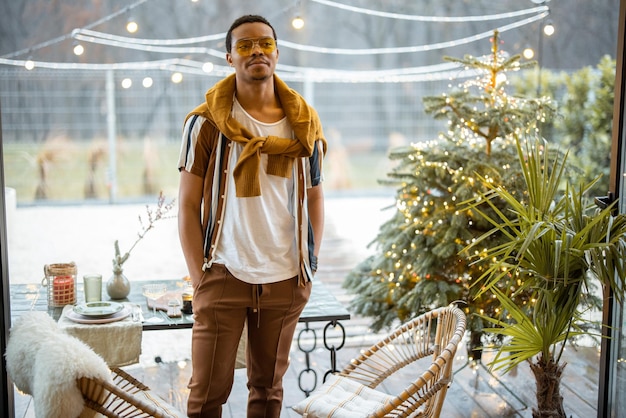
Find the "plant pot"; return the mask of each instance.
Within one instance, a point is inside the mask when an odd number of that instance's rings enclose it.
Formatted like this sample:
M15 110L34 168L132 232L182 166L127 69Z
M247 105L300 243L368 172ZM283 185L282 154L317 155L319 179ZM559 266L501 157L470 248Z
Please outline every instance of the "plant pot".
M122 272L123 271L115 272L107 282L106 287L107 293L111 299L115 300L126 299L130 291L130 282Z

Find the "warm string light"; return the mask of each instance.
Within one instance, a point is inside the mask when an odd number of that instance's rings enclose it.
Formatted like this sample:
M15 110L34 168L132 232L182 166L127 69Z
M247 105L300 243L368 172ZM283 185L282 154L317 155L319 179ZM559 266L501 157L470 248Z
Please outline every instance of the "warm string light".
M555 28L551 20L548 20L546 24L543 29L543 33L547 36L552 36L555 32Z
M277 65L277 72L288 81L337 82L375 82L384 83L432 81L447 78L466 78L471 76L470 71L459 71L458 66L447 64L399 69L369 71L354 71ZM141 0L127 7L123 10L112 14L80 29L76 29L70 34L31 48L29 51L41 48L71 37L76 41L95 43L118 47L154 52L180 54L200 54L223 58L224 52L204 47L189 47L190 44L224 39L225 33L182 39L137 39L94 31L89 29L129 11L148 0ZM288 48L319 53L355 55L367 54L410 53L432 50L465 44L490 36L493 30L447 42L425 45L395 48L357 49L324 48L281 41L280 45ZM95 70L129 68L126 64L93 64L79 63L66 65L63 63L37 62L30 59L25 62L20 60L0 59L0 64L9 65L18 65L30 69L37 67L56 69L76 69ZM540 14L499 28L501 32L515 28L545 17L548 9L544 6L510 13L482 16L480 20L490 20L496 18L510 18L532 13ZM200 74L212 71L218 77L232 72L228 67L222 68L209 62L200 63L190 60L183 60L178 64L173 64L178 72ZM139 63L138 68L158 68L163 60ZM75 54L79 55L85 53L82 44L75 43ZM4 56L10 58L21 51ZM407 16L397 16L397 18L407 18Z
M70 36L76 40L126 48L155 52L174 53L191 53L206 54L222 58L224 53L211 48L172 47L176 45L183 45L224 39L225 33L175 40L159 40L137 39L98 32L85 28L73 30ZM452 41L435 44L400 48L371 49L351 50L322 48L297 44L286 41L281 41L281 46L306 51L325 53L369 54L413 52L426 51L468 43L491 35L492 31ZM364 78L363 82L371 82L372 80L380 82L395 82L428 81L442 78L429 77L420 79L412 74L408 77L397 76L394 71L401 72L405 76L410 73L406 70L383 70L371 72L348 72L348 82L358 82L359 74ZM338 77L341 71L335 70L326 70L330 72L323 80L318 77L317 82L326 82L346 81L345 75ZM530 23L530 19L500 28L500 31L509 30L520 25ZM74 53L80 56L84 51L84 47L80 44L75 44ZM307 73L307 70L319 75L321 69L297 69L295 71ZM532 21L545 17L542 15L531 17ZM412 71L421 71L429 67L418 67ZM47 65L48 68L62 68ZM9 66L11 61L5 61ZM394 80L389 78L399 77ZM435 70L436 73L443 70Z
M22 50L15 51L11 53L3 55L2 58L12 58L44 48L67 40L72 38L73 33L60 36ZM139 0L134 3L120 10L95 21L83 27L83 30L92 28L107 22L123 14L125 14L149 0Z
M447 63L430 66L414 67L409 68L371 71L355 71L318 68L306 68L277 64L277 71L290 71L301 75L287 78L288 81L300 81L306 79L316 82L412 82L440 80L451 75L448 71L458 68L458 65ZM201 47L192 47L177 46L182 44L182 40L168 41L166 45L162 45L156 40L149 41L144 39L135 40L131 38L107 34L89 30L90 31L74 30L74 37L79 40L111 46L154 52L206 54L222 58L224 53L211 48ZM200 38L190 38L189 41L195 43L211 39L217 39L218 35L210 35ZM455 71L456 76L464 76ZM424 78L418 74L427 74Z
M531 47L527 47L523 50L522 54L524 57L524 58L529 60L533 58L534 58L534 51Z
M313 2L328 6L363 14L400 20L424 21L429 22L443 22L447 23L456 22L462 23L469 22L496 20L503 19L547 11L549 6L540 6L513 12L502 13L489 15L473 16L446 17L436 16L429 16L411 15L378 11L370 9L361 8L347 5L328 0L310 0Z
M199 74L205 74L203 68L212 69L212 72L217 76L227 75L232 73L232 68L227 66L207 65L201 62L185 59L178 58L150 61L119 63L104 64L92 63L71 63L51 62L27 60L17 60L0 58L0 65L21 66L32 65L33 67L60 70L87 70L94 71L117 70L177 70L184 73Z
M174 83L180 83L183 79L183 73L206 74L205 68L217 76L225 76L232 73L232 68L223 66L217 67L187 60L178 59L162 60L152 62L105 64L63 63L52 63L44 62L7 60L0 57L0 64L21 65L28 69L39 68L48 68L58 70L78 70L101 71L111 70L128 71L142 71L149 70L172 71L171 81ZM141 85L145 88L151 88L154 82L151 77L144 77ZM121 87L125 89L132 87L132 78L126 77L122 81Z
M204 47L197 47L193 48L186 45L224 39L224 33L175 40L157 39L152 40L144 39L138 39L85 29L75 29L72 33L73 39L117 47L151 52L174 53L191 53L206 54L220 58L224 57L224 52ZM488 38L493 35L494 28L481 33L454 40L424 45L388 48L367 48L363 49L345 48L330 48L299 44L285 40L279 40L279 46L293 49L298 51L337 55L367 55L412 53L433 51L462 45ZM549 12L545 12L520 21L499 27L495 30L501 33L526 25L546 17ZM181 46L176 49L176 45Z
M133 34L137 32L139 28L138 24L131 16L128 21L126 25L126 29L129 33Z
M148 52L179 54L201 54L224 58L225 53L211 48L201 47L177 46L158 44L151 44L147 45L140 42L134 42L132 38L117 36L112 36L106 33L107 36L100 37L96 31L89 31L92 35L86 35L84 31L79 30L75 30L73 36L76 40L120 48L138 50Z
M424 82L447 79L453 76L461 78L474 76L474 72L458 70L459 66L452 64L376 71L354 71L285 66L277 65L277 74L286 81L302 82L306 80L318 83L346 82L351 83L390 83L413 82ZM19 60L0 58L0 65L5 65L25 67L28 62L28 66L58 70L81 70L92 71L115 70L145 70L149 69L170 71L174 70L184 73L201 75L209 73L217 77L221 77L232 74L232 68L211 63L178 58L161 60L137 62L104 64L48 62L28 60Z
M299 30L303 28L305 23L303 19L298 15L293 19L291 23L293 28L297 30Z
M279 41L279 45L288 47L296 50L323 54L346 55L367 55L396 54L426 52L459 46L471 43L488 38L493 35L494 29L489 29L481 33L450 41L440 42L426 45L422 45L403 47L354 49L348 48L330 48L298 44L293 42L283 40ZM548 11L517 22L501 26L495 29L502 33L531 23L544 18L548 15Z
M158 40L136 39L97 32L89 29L130 11L148 0L140 0L122 10L105 17L82 28L74 30L71 34L62 36L29 48L30 49L17 51L3 56L3 58L10 58L46 47L70 38L76 39L92 35L86 41L106 43L98 38L110 40L109 45L116 42L115 46L133 47L133 49L139 49L137 45L145 46L144 50L149 51L176 53L189 53L189 47L182 50L161 49L158 51L154 48L175 45L187 45L191 43L196 43L223 39L226 34L222 33L199 37L176 40ZM426 51L460 45L482 39L490 35L491 31L449 42L403 48L369 49L354 50L322 48L311 46L302 45L286 41L281 41L281 46L304 51L332 54L339 54L343 53L355 55L385 53L410 53L422 51ZM538 8L528 9L524 11L507 13L505 17L513 17L525 14L539 12L543 12L532 18L501 27L497 30L503 32L524 25L545 17L548 12L543 13L546 8ZM209 48L205 48L195 52L211 55L222 58L224 53ZM425 81L432 80L432 78L417 80L413 78L396 80L396 82ZM83 53L85 48L81 46L75 46L75 54L79 55ZM379 82L393 82L394 80L379 80ZM60 68L50 64L47 68ZM342 81L337 79L328 81Z
M115 35L89 29L82 28L80 29L75 29L72 33L72 37L76 37L78 35L90 36L96 38L100 38L123 43L136 44L140 45L161 46L186 45L215 41L221 41L226 37L226 32L196 37L173 39L152 39L132 38L125 36Z
M80 56L84 53L84 49L83 45L79 43L75 43L73 47L73 52L76 56Z
M304 27L305 23L302 17L301 16L302 8L301 1L297 0L295 5L296 13L294 17L291 22L292 27L297 30L300 30Z
M183 80L183 74L180 72L174 72L171 76L171 81L176 84L181 83Z

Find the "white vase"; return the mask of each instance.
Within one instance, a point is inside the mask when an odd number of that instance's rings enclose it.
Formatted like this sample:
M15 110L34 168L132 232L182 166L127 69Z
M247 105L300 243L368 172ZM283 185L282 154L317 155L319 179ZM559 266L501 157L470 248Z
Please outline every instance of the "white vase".
M106 287L107 292L110 298L114 300L125 299L130 292L130 282L123 273L121 269L120 271L114 271L114 273L107 282Z

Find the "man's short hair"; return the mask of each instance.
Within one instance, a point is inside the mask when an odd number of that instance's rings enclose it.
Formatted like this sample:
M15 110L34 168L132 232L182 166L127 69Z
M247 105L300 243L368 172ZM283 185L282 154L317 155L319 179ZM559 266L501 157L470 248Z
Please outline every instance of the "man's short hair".
M243 24L250 23L262 23L268 25L272 30L273 36L276 41L277 39L276 33L273 27L268 20L261 16L257 15L244 15L235 20L231 25L226 35L225 44L226 51L229 53L231 52L232 44L232 31L238 27Z

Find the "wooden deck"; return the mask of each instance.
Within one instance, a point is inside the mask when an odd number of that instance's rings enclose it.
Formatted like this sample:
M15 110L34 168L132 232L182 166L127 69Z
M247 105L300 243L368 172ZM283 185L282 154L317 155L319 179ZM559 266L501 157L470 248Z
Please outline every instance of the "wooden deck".
M534 380L527 366L520 367L507 375L491 374L483 364L468 364L463 344L459 349L455 365L455 378L448 392L442 414L445 418L468 417L531 417L535 391ZM143 351L140 364L124 368L130 373L183 410L188 393L186 387L190 375L191 367L189 360L190 330L144 332ZM599 352L596 348L582 348L577 350L569 349L566 354L567 367L564 374L562 391L567 415L576 418L596 417ZM350 297L340 285L349 270L360 260L361 254L352 250L350 242L332 234L333 227L329 224L320 259L321 264L316 279L323 281L342 303L349 304ZM336 354L339 369L362 350L380 338L383 333L378 335L369 331L367 318L355 317L343 323L347 336L345 346ZM291 356L292 363L284 380L285 394L282 418L300 416L291 410L292 405L305 397L299 387L299 375L305 368L304 356L293 344ZM245 369L236 371L235 383L229 400L224 409L224 418L245 418L245 407L247 395ZM330 356L318 340L317 347L312 353L311 365L320 380L330 365ZM35 418L30 397L16 394L16 417ZM310 389L312 384L311 373L303 373L302 385ZM394 391L400 382L395 380L385 385L384 390ZM318 336L324 331L321 323L316 329ZM491 354L485 353L484 358L489 359Z

